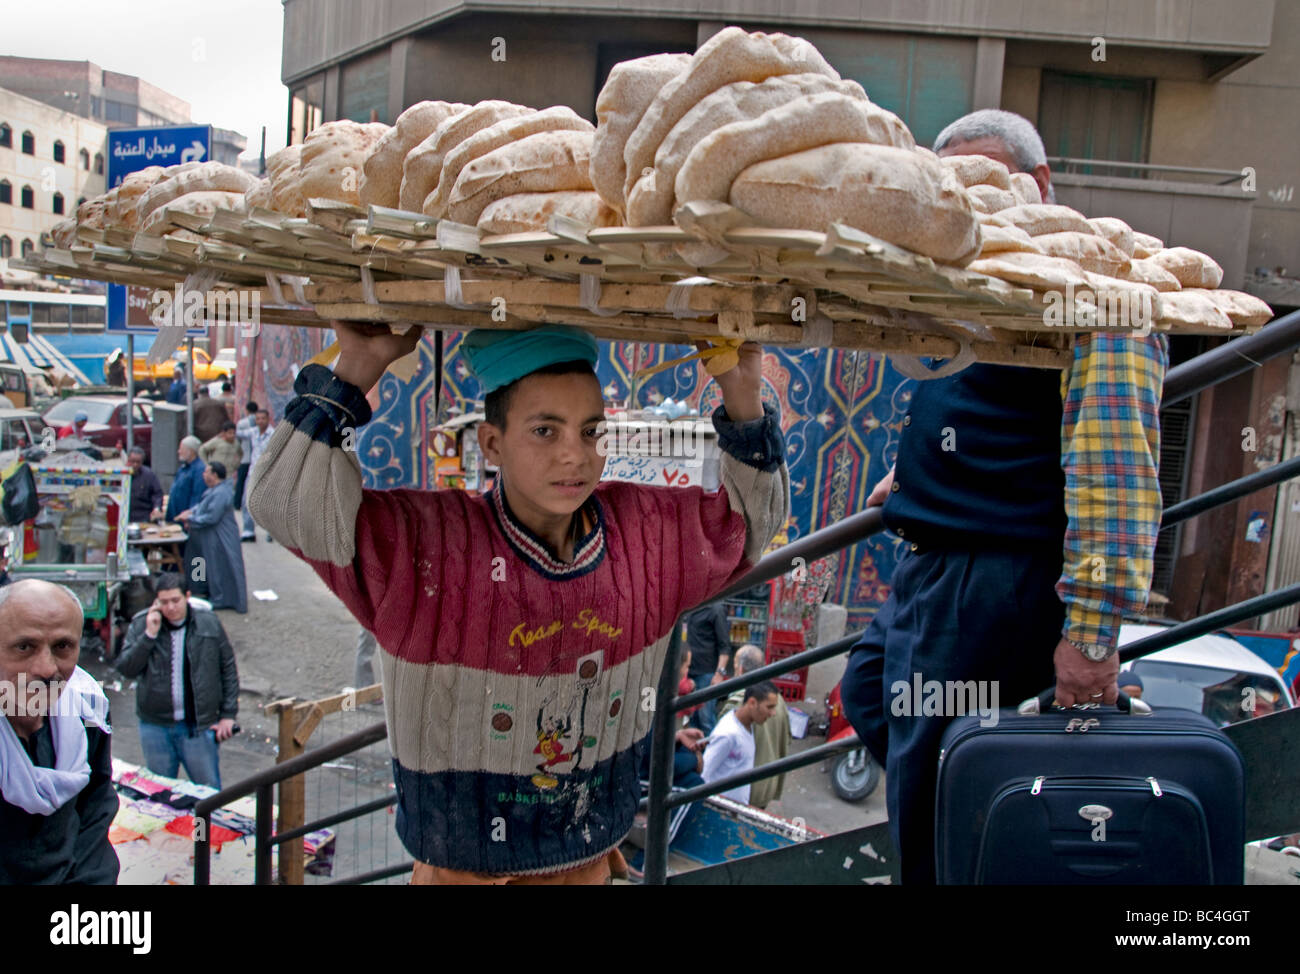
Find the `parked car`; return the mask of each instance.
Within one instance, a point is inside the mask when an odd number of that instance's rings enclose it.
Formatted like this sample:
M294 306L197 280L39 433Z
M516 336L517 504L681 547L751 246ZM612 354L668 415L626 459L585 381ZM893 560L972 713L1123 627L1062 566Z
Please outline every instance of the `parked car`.
M155 365L148 365L146 356L135 355L133 366L135 381L138 387L146 387L152 384L164 393L171 384L176 365L185 363L186 350L182 348L176 350L169 359ZM214 362L206 351L195 347L192 367L188 370L191 376L202 382L218 381L234 377L233 369L221 366Z
M0 454L6 454L10 451L22 450L39 443L45 424L39 414L31 410L12 408L0 408Z
M237 371L237 349L228 347L219 349L216 356L212 361L212 366L226 373L232 382Z
M1142 699L1154 707L1177 707L1202 713L1222 726L1261 716L1295 706L1295 700L1276 668L1228 635L1212 634L1195 638L1134 661L1127 667L1143 679ZM1155 625L1122 625L1119 640L1121 646L1161 631L1166 627Z
M44 424L57 430L73 422L78 411L87 413L86 437L94 445L125 450L127 435L127 400L125 396L98 395L79 396L75 395L63 400L48 410L42 417ZM135 401L134 426L134 444L146 450L146 463L150 462L153 402L137 397Z

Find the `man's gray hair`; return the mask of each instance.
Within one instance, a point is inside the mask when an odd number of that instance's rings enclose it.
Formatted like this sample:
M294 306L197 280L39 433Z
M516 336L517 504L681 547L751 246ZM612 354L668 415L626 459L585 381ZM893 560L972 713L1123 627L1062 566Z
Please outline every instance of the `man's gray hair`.
M61 591L73 602L84 621L84 608L80 599L73 591L66 586L59 583L36 579L20 579L0 587L0 611L2 611L5 604L11 597L33 586L50 586Z
M738 675L749 672L760 667L764 664L764 652L757 646L748 643L737 651L735 659L735 669Z
M140 455L142 458L146 456L146 452L143 447L137 445L132 447L128 452L128 455Z
M957 119L942 130L934 142L933 150L938 153L952 142L965 142L992 136L1003 142L1021 172L1030 172L1038 166L1047 164L1045 149L1041 137L1033 124L1025 118L1015 113L999 109L981 109Z

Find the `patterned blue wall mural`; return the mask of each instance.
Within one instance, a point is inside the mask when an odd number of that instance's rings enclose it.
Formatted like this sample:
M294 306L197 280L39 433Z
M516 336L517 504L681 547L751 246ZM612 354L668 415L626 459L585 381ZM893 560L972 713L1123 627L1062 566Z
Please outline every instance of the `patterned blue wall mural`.
M780 409L792 484L791 541L863 508L871 489L892 463L913 384L876 355L857 351L768 349L764 359L765 399ZM427 489L433 482L432 464L425 448L430 430L454 408L469 409L481 394L457 350L464 335L449 332L444 339L444 372L441 403L435 403L436 334L431 333L420 346L420 368L408 384L386 375L378 387L378 406L357 442L367 488L417 487ZM637 405L653 405L669 397L687 402L707 415L721 402L717 388L697 362L685 362L636 383L634 372L693 351L685 346L602 342L597 371L607 400L628 400L635 382ZM888 584L902 548L891 534L880 534L832 559L828 600L848 606L850 627L863 626L889 593ZM253 398L269 400L279 418L289 398L296 369L332 339L331 333L315 329L270 327L259 337Z

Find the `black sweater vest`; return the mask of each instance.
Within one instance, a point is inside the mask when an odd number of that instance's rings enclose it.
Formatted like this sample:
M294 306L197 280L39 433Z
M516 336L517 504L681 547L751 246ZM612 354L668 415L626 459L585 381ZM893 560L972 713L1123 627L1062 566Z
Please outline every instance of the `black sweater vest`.
M946 378L917 382L901 436L896 462L894 486L882 512L888 529L923 548L1010 548L1062 546L1065 531L1064 474L1061 465L1061 374L1057 370L974 364Z

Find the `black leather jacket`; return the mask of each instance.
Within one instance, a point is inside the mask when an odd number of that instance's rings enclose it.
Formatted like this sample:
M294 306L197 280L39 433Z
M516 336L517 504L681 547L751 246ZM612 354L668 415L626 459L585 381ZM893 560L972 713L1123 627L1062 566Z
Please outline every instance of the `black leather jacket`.
M186 625L186 653L190 661L191 681L197 727L205 728L223 718L235 718L238 707L239 681L233 649L218 617L213 612L191 607ZM147 609L139 612L132 619L121 651L114 663L116 669L129 678L143 674L137 686L137 716L148 721L166 723L174 722L171 677L172 658L171 633L165 621L156 637L151 638L145 633Z

